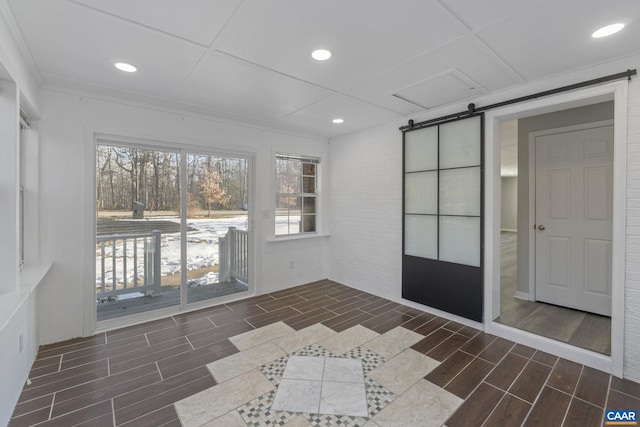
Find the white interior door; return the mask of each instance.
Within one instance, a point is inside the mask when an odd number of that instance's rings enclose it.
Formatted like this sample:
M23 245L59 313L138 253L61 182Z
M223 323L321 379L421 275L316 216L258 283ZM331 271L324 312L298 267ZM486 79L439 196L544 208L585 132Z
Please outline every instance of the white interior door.
M604 315L611 316L612 223L613 181L613 126L602 126L589 129L538 136L535 141L536 157L536 267L536 300Z

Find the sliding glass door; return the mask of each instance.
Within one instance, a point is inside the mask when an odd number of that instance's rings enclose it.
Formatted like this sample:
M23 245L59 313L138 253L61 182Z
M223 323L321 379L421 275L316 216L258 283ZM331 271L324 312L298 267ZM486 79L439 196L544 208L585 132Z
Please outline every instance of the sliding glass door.
M248 291L249 283L248 183L250 158L128 145L99 140L96 149L96 309L98 322L172 307L176 310L210 303L217 298Z

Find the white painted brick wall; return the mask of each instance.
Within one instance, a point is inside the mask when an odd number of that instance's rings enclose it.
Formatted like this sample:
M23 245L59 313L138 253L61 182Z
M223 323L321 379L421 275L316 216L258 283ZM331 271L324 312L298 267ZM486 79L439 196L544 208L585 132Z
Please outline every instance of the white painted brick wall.
M332 140L329 146L330 169L329 178L329 191L331 246L330 255L331 279L388 298L399 298L401 294L401 269L402 159L402 137L396 126L388 126Z
M627 230L626 253L625 301L625 338L624 361L624 376L640 382L640 82L636 77L629 86L628 99L627 179Z

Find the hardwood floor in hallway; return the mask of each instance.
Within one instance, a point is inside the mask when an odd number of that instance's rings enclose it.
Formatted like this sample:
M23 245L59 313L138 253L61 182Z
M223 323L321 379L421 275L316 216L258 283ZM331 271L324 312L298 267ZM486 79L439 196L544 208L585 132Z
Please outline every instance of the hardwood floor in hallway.
M516 259L517 233L511 232L501 232L501 316L495 320L500 323L579 347L607 355L611 355L611 319L608 317L545 303L524 300L515 297L517 280Z

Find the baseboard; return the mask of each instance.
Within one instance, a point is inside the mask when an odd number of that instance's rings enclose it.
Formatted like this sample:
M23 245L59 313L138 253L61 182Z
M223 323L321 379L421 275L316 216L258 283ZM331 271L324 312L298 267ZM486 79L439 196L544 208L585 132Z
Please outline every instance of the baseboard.
M528 301L529 299L529 295L527 292L517 291L516 291L514 295L514 298L518 298L519 299Z
M517 233L517 229L513 229L501 228L501 232L512 232Z

